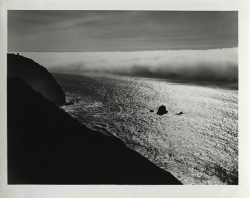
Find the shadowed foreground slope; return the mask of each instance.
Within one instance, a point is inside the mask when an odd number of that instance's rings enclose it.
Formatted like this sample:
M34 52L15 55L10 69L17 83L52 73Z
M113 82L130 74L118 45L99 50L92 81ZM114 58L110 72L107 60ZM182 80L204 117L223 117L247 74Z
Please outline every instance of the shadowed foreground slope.
M47 69L35 62L31 59L18 55L12 54L8 54L7 57L7 75L11 77L19 77L29 85L35 90L39 92L46 98L58 106L61 106L65 104L65 94L62 90L60 86L53 77L47 70Z
M50 102L39 93L35 91L21 80L16 78L8 78L8 180L8 184L181 184L178 180L169 173L159 168L138 153L126 147L122 141L113 136L107 136L103 134L89 129Z

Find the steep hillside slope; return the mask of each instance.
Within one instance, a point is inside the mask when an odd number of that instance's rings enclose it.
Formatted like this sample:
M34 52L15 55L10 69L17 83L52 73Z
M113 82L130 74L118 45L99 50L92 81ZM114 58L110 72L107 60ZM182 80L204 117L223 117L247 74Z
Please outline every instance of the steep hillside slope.
M35 90L41 93L45 97L58 106L61 106L65 104L65 94L62 90L60 86L49 72L42 66L30 59L19 55L12 54L8 54L7 57L7 75L11 77L19 77L29 85Z
M73 118L61 109L57 107L39 93L35 91L28 85L18 78L12 78L8 77L8 96L7 115L8 122L7 126L8 134L8 183L11 184L181 184L174 176L158 167L136 152L126 147L122 141L113 136L107 136L98 132L89 129Z

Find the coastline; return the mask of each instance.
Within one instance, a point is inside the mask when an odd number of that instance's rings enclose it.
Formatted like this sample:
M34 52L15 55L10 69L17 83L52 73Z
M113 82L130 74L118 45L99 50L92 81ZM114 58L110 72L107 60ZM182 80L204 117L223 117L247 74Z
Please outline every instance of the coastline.
M233 133L237 130L237 91L199 86L194 86L178 83L172 83L156 81L148 79L113 76L72 75L66 74L58 74L54 76L64 89L68 100L73 101L74 105L63 107L71 116L90 127L96 130L95 126L100 126L105 128L124 142L130 148L138 152L159 167L170 172L184 184L203 185L230 185L238 183L237 170L237 133ZM160 104L165 104L169 112L167 115L160 116L155 113ZM224 120L221 128L212 128L221 123L219 117ZM184 112L180 117L176 115L177 112ZM224 118L226 111L228 116ZM221 156L228 156L226 159ZM232 128L227 128L230 124ZM222 137L225 141L220 141ZM224 162L219 163L219 159ZM228 152L229 148L233 148Z
M161 185L165 184L178 185L182 183L171 174L158 167L141 155L125 146L123 142L112 135L108 136L96 131L91 130L85 126L48 100L42 96L42 94L34 90L23 81L18 78L8 77L8 112L8 184L122 184L156 184Z

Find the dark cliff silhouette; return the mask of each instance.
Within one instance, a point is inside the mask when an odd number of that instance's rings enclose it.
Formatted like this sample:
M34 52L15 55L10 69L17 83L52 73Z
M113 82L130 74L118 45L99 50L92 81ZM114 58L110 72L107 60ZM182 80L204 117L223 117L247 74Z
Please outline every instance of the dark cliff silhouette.
M17 78L12 78L8 77L8 92L7 117L8 121L7 125L8 135L8 183L11 184L181 184L174 176L158 167L142 156L138 153L130 149L120 140L112 135L108 136L101 133L89 129L73 118L65 112L43 97L43 95L33 89L23 81Z
M11 77L18 77L22 79L23 80L35 90L39 92L45 97L58 106L61 106L65 104L65 95L60 86L53 77L47 70L47 69L35 62L31 59L18 55L12 54L8 54L7 57L7 75Z

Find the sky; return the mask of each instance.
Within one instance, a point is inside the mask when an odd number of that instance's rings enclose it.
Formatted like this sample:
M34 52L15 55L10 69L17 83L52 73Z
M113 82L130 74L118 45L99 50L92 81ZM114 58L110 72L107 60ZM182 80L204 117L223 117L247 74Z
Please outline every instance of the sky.
M28 11L8 10L8 52L73 52L109 52L120 51L124 52L139 51L172 50L199 50L229 48L238 47L238 12L232 11L205 11L201 12L193 11L98 11Z

